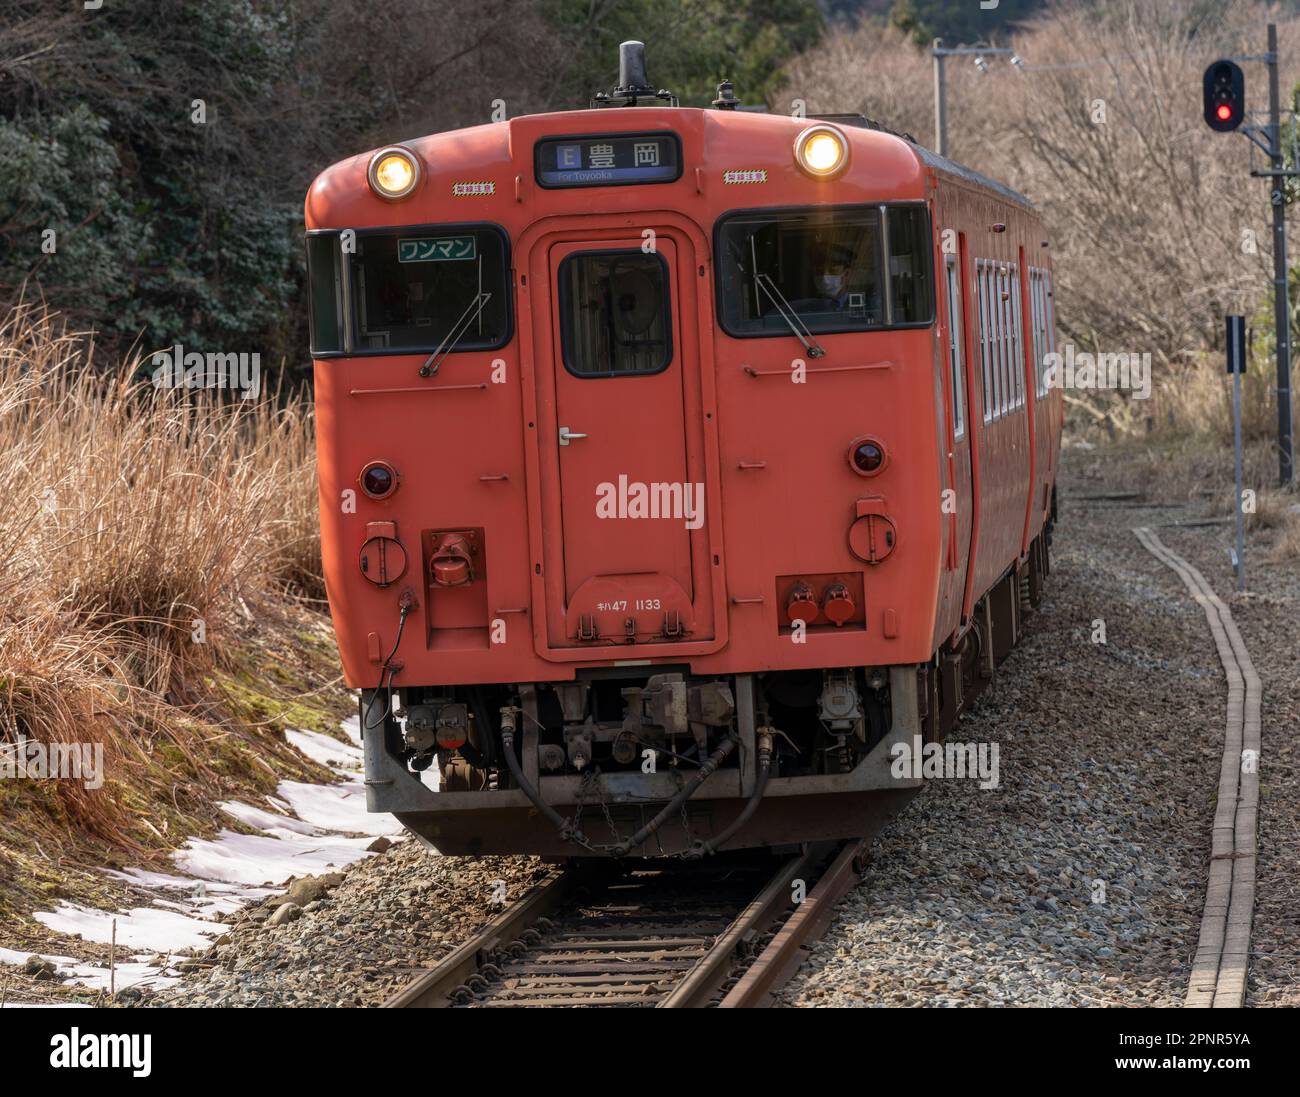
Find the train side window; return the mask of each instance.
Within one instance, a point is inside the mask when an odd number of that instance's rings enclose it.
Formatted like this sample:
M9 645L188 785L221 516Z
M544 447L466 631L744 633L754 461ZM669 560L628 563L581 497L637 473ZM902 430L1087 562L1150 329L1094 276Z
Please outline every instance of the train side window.
M1044 358L1055 351L1054 324L1054 300L1051 271L1044 271L1043 276L1044 300L1044 337L1045 343ZM1044 385L1046 390L1047 384L1045 371Z
M1006 408L1005 306L1004 295L1004 273L1001 267L993 267L993 302L995 338L994 349L995 381L995 417L1000 417L1005 414Z
M1014 358L1014 340L1015 334L1013 292L1013 268L1007 267L1003 273L1003 283L1004 337L1004 354L1006 365L1005 390L1007 411L1013 410L1017 405L1015 381Z
M1012 351L1014 334L1011 268L1004 268L1002 272L1002 294L1004 381L1004 410L1009 413L1016 405Z
M978 358L982 391L981 410L984 421L987 421L987 404L985 370L983 306L982 261L977 259L974 263L974 291L973 295L975 331L972 342ZM976 363L972 363L973 371Z
M1021 275L1018 271L1015 275L1015 388L1021 396L1021 404L1026 403L1026 391L1024 391L1024 303L1021 297Z
M989 309L993 314L993 419L1001 419L1002 415L1002 279L996 265L989 272L989 279L992 283L992 291L989 295Z
M1012 349L1011 364L1013 380L1013 390L1016 408L1025 404L1024 379L1024 365L1021 291L1018 267L1013 266L1011 270L1010 286L1011 290L1012 338Z
M1044 272L1039 270L1037 274L1037 347L1036 351L1038 390L1039 395L1045 395L1047 391L1047 369L1046 358L1048 351L1047 338L1046 298Z
M560 293L561 339L564 365L569 372L582 378L659 373L668 367L672 354L667 265L660 255L636 251L583 252L571 255L561 263L558 276Z
M1045 271L1040 269L1037 273L1038 345L1036 353L1038 374L1038 390L1040 395L1045 395L1048 390L1048 369L1046 359L1049 352L1047 287Z
M1017 299L1018 363L1017 367L1020 384L1021 403L1027 403L1027 389L1025 377L1025 356L1026 352L1025 343L1027 338L1032 339L1032 331L1027 333L1024 315L1023 316L1024 303L1021 297L1019 279L1017 279Z
M1042 358L1040 327L1039 274L1037 270L1031 267L1029 271L1030 305L1031 309L1030 324L1030 336L1034 367L1034 389L1036 397L1042 395L1041 380Z
M998 292L997 296L998 320L1002 327L1001 349L1002 369L1002 416L1009 412L1014 401L1011 391L1011 306L1010 280L1004 266L998 273Z
M964 397L962 381L962 356L963 334L961 288L958 265L955 257L948 257L946 264L946 287L950 369L952 390L952 422L954 440L964 436Z
M341 269L338 260L338 235L330 233L307 236L308 281L309 285L310 349L313 354L340 353L343 349L343 320L341 282Z
M993 363L993 356L996 350L996 331L993 325L993 270L985 259L984 268L984 351L988 360L985 368L988 374L988 420L997 420L997 369Z
M888 255L890 287L891 324L925 323L932 319L932 304L934 293L930 280L930 240L929 221L926 210L920 207L888 207Z
M977 263L977 275L976 280L978 304L978 322L981 368L983 421L987 423L992 419L991 357L989 312L988 271L986 261L980 259Z

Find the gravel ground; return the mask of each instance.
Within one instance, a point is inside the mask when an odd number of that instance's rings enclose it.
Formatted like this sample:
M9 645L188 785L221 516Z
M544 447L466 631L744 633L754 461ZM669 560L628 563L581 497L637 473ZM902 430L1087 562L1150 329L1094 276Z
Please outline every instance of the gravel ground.
M511 901L546 874L546 868L535 859L491 857L472 859L434 856L412 840L396 844L382 855L355 864L338 877L309 877L288 895L304 899L291 920L271 925L276 906L264 906L241 912L227 934L197 960L183 982L146 1000L150 1005L217 1006L340 1006L379 1005L423 968L431 966L499 911L492 901L501 880Z
M877 838L872 869L780 999L786 1005L1180 1005L1199 929L1222 739L1226 685L1204 616L1175 574L1145 551L1129 529L1187 517L1179 511L1080 499L1116 487L1097 455L1069 455L1051 575L1043 608L1029 620L1027 638L1000 669L996 685L959 724L954 740L1000 743L1001 787L987 792L966 780L935 781ZM1297 583L1294 568L1269 576L1256 571L1263 594L1231 605L1264 681L1266 779L1255 937L1251 1003L1281 1004L1296 1001L1296 802L1293 743L1297 684ZM1232 587L1223 563L1223 528L1159 531L1166 544L1202 567L1222 596ZM1105 644L1093 642L1095 621L1105 621Z

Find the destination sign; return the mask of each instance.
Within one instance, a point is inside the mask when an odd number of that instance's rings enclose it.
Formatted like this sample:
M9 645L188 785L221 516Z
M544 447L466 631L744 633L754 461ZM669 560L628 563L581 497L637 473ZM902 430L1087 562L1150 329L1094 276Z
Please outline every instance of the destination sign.
M626 134L546 139L536 145L536 163L537 181L544 187L583 187L672 182L681 176L680 144L674 134Z

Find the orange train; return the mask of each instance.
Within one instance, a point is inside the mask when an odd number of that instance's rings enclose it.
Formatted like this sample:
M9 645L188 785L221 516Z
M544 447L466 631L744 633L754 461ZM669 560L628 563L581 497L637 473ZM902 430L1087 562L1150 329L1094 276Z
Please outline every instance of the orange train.
M526 852L552 856L682 856L868 834L921 780L891 763L901 748L941 739L1017 640L1048 572L1063 403L1041 365L1053 345L1052 265L1041 219L1024 197L859 117L795 118L744 110L725 83L711 109L689 109L647 83L640 44L623 44L619 86L586 110L530 116L412 140L338 162L315 179L305 203L325 577L347 683L360 691L369 809L389 813L446 854Z

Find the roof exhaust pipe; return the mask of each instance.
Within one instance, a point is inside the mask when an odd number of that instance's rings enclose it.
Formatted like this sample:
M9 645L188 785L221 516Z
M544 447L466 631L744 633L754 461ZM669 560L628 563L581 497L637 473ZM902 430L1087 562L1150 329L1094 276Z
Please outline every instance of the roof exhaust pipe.
M649 85L646 70L645 47L643 41L629 40L621 43L619 47L619 85L615 90L615 94L629 95L638 93L653 94L654 88Z
M619 45L619 82L612 92L599 92L591 98L592 107L634 107L642 104L678 106L677 98L669 91L662 89L657 90L649 82L646 69L645 44L638 40L626 40Z

